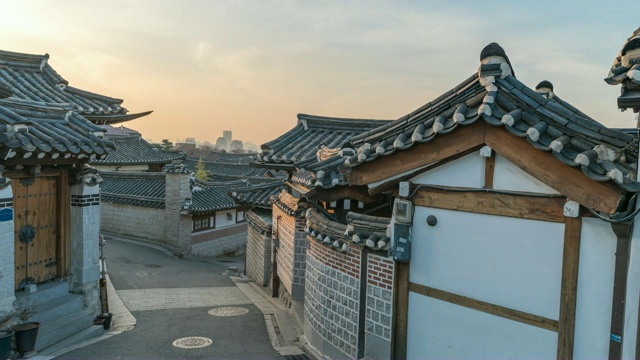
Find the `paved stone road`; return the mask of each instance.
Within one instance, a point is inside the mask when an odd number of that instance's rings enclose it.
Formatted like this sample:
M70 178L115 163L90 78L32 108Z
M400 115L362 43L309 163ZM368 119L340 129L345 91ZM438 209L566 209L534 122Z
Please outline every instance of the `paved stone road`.
M236 286L231 287L188 288L171 288L128 290L121 290L117 292L130 312L131 311L173 309L212 306L244 305L252 303L249 300Z
M188 259L178 259L154 249L108 238L105 249L111 281L127 307L137 319L137 325L131 330L62 355L56 359L264 359L282 360L283 356L274 350L271 344L265 323L265 316L230 279L222 274L229 266L243 267L242 258ZM213 341L208 347L186 349L174 347L172 342L185 337L205 337ZM247 313L239 316L214 316L207 314L210 309L224 306L237 306L247 309Z

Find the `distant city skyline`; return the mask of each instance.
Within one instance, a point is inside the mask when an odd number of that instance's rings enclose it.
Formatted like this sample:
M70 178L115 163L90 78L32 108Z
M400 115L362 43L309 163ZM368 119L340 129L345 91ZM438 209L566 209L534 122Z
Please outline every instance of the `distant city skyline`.
M346 2L340 1L297 2L287 1L153 1L115 0L106 2L26 0L5 3L0 18L0 42L3 50L50 55L50 64L75 87L126 100L123 105L132 112L155 110L151 115L125 124L151 139L173 139L205 134L218 134L233 128L234 137L260 145L293 128L298 113L355 118L396 119L434 99L478 70L480 50L490 42L499 42L508 54L519 79L532 88L541 80L551 80L559 96L609 127L635 127L633 114L618 112L615 101L620 88L606 85L603 80L625 39L640 25L637 16L637 1L617 1L615 15L609 3L599 1L559 2L544 0L534 2L414 1L399 2L381 1Z

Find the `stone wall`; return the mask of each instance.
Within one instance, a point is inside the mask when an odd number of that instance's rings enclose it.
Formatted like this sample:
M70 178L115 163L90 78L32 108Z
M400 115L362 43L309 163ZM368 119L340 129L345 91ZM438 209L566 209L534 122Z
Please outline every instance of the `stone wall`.
M261 234L258 230L251 226L248 226L247 235L246 264L248 276L263 287L268 285L270 280L272 266L271 261L272 253L271 249L272 243L271 238L266 235Z
M291 295L293 282L293 266L294 244L295 222L295 218L293 215L289 215L277 206L273 206L273 230L277 235L278 248L277 253L277 274L280 279L280 286L284 287Z
M152 208L134 206L103 202L101 205L101 226L102 230L106 231L153 241L161 243L165 243L164 234L164 227L159 225L164 223L165 217L165 210Z
M367 264L367 288L366 317L365 330L366 334L365 345L365 353L369 358L382 360L390 358L392 316L393 283L394 271L394 261L390 258L372 254L369 254Z
M331 358L343 358L347 356L354 359L358 357L358 342L360 303L360 269L361 250L356 246L350 246L348 253L343 253L330 248L316 241L310 241L307 257L305 305L304 309L305 335L312 345Z
M181 172L166 172L165 200L164 242L176 250L180 255L185 256L190 255L191 249L191 240L192 220L190 215L180 213L185 199L192 197L190 186L190 174Z
M231 253L239 254L243 254L245 250L247 239L247 222L198 234L192 236L191 255L205 257L213 257Z

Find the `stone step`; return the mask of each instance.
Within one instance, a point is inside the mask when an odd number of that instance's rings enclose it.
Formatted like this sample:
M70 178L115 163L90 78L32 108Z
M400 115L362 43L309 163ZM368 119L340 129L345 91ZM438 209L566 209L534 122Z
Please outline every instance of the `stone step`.
M36 291L32 293L22 292L16 292L16 298L21 299L27 297L32 300L33 300L38 304L42 304L50 301L57 298L63 297L69 293L69 283L66 281L59 281L55 280L47 283L41 284L36 286Z
M88 328L93 326L93 322L94 314L86 310L79 310L58 318L53 321L41 323L36 344L36 352L47 348L74 335L82 332Z
M76 312L82 310L82 303L81 305L82 297L79 295L67 294L66 295L56 298L44 303L38 303L35 309L35 314L28 321L34 321L41 322L43 325L47 323L53 322L68 315Z
M67 352L96 341L109 335L105 335L106 332L102 325L92 325L81 331L38 352L39 356L52 356L54 357L59 356Z

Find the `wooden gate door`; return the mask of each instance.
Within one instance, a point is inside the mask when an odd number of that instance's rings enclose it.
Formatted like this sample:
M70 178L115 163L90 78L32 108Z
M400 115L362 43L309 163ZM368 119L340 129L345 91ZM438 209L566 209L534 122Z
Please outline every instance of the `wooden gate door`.
M56 255L57 237L58 231L57 227L58 213L57 199L59 182L59 176L42 176L31 178L21 178L13 182L15 221L15 286L18 290L30 283L41 283L56 278L58 260Z

